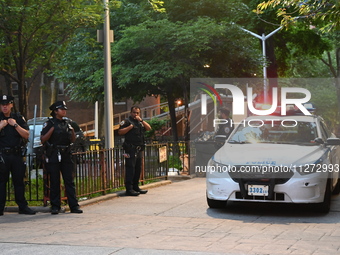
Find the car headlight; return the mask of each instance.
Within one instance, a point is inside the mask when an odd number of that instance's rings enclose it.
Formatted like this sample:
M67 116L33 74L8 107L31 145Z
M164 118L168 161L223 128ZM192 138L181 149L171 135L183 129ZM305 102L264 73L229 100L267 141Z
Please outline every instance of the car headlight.
M227 165L229 166L216 162L213 158L209 160L207 167L207 172L212 173L226 173L230 171L230 165Z

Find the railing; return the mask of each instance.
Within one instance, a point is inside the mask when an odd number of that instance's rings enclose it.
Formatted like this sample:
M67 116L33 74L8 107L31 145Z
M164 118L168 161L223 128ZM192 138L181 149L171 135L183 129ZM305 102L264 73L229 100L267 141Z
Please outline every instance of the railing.
M93 197L115 192L124 188L125 168L125 163L124 152L121 146L119 145L112 149L99 149L83 152L78 152L73 154L76 191L78 198L82 199L88 199ZM190 144L184 142L176 143L164 142L166 143L154 143L146 145L144 156L144 170L140 179L141 184L168 179L168 171L175 168L182 171L188 171L188 163L186 151ZM27 162L31 165L27 167L27 176L25 180L26 186L26 192L25 196L29 203L47 206L49 199L49 185L47 175L45 170L43 170L42 165L35 156L27 155ZM8 186L7 193L7 200L11 205L15 205L14 188L10 179ZM66 199L63 192L62 194L62 200ZM164 161L160 160L160 152L162 157Z
M141 117L144 119L148 120L154 117L156 117L160 119L164 119L169 118L169 114L168 112L164 113L162 113L162 108L166 107L168 105L166 101L165 103L162 103L146 107L141 108ZM128 111L123 112L115 114L114 113L113 120L113 130L115 130L119 128L119 123L130 116L130 110ZM83 123L78 126L84 131L85 136L94 136L95 122L96 121L88 121L90 122Z

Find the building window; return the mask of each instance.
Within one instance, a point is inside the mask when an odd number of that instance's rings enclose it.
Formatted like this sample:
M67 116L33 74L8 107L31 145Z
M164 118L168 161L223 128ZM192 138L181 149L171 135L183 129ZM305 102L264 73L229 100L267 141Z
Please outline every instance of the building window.
M18 83L17 82L13 82L11 83L12 91L12 95L14 96L18 96L19 92L18 94Z
M59 82L58 85L58 95L64 95L64 82Z
M114 102L115 105L126 105L126 102Z

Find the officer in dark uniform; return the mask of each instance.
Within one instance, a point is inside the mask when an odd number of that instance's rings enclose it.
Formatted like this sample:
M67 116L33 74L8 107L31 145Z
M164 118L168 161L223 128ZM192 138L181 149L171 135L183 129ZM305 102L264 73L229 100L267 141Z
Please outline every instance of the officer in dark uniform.
M125 135L125 140L123 146L125 152L125 164L126 168L125 179L126 195L131 196L137 196L140 194L146 194L148 190L141 190L139 187L139 180L141 173L141 169L143 157L143 153L145 145L144 136L145 131L151 130L151 126L140 117L140 107L136 106L131 107L130 116L126 119L120 123L120 126L118 132L119 135Z
M41 141L45 148L45 153L46 167L47 171L50 176L50 192L51 214L58 214L61 208L60 187L60 174L61 172L66 190L67 198L71 213L82 213L83 211L79 209L79 205L76 196L75 185L73 175L73 164L70 145L75 141L75 133L68 119L65 119L67 107L64 101L57 101L48 108L52 111L51 114L52 118L45 123L41 133Z
M15 200L19 207L19 214L35 214L36 212L29 208L24 195L25 191L25 184L24 182L26 166L23 160L23 157L26 149L24 140L27 140L29 136L28 126L24 118L18 113L13 113L12 111L14 98L11 96L3 95L0 99L1 108L0 119L0 197L0 217L3 213L6 201L6 188L10 172L11 174L15 192Z
M219 119L223 120L222 121L222 124L220 124L217 126L217 130L215 134L216 147L219 148L223 145L225 141L230 135L234 128L234 126L232 120L229 116L230 115L230 111L226 108L220 108L219 111Z

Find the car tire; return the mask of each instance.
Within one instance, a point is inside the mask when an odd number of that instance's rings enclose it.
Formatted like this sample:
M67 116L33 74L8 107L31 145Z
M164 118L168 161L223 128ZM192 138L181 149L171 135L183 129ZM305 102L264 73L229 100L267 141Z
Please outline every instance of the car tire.
M207 197L207 203L210 209L211 208L225 208L227 204L227 201L220 200L216 200L210 199Z
M331 182L329 178L326 185L326 188L324 196L324 201L322 203L318 203L316 206L316 211L322 213L328 213L330 211L331 199L332 195L331 186L330 188Z

